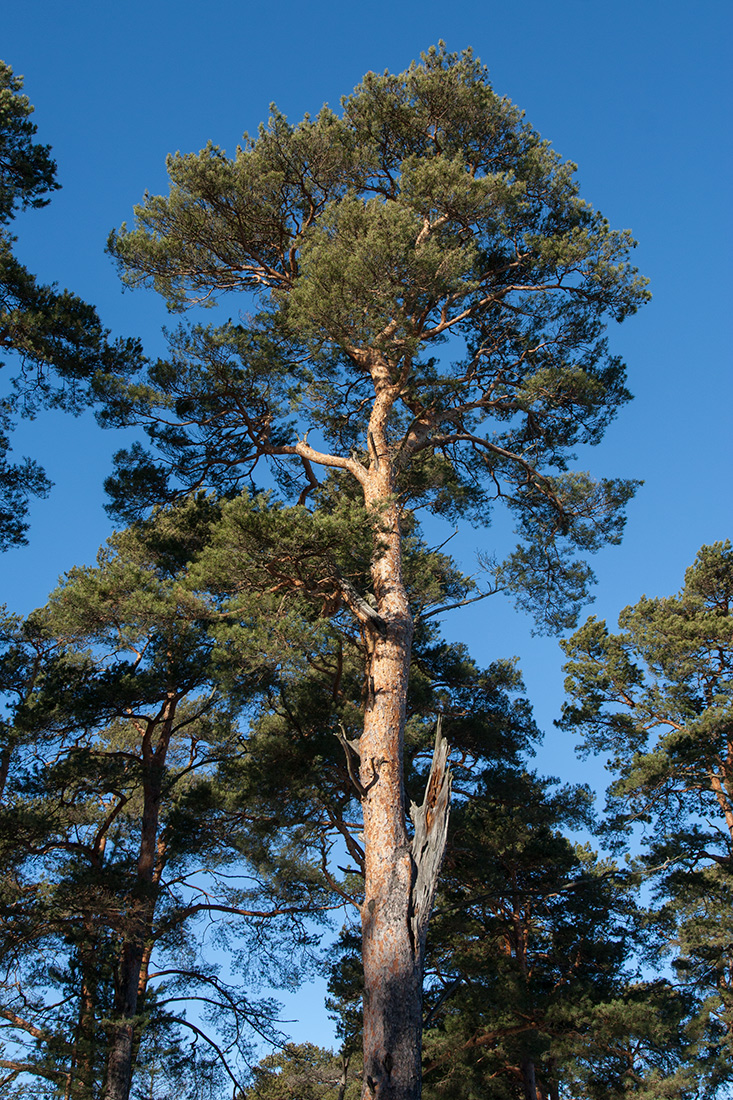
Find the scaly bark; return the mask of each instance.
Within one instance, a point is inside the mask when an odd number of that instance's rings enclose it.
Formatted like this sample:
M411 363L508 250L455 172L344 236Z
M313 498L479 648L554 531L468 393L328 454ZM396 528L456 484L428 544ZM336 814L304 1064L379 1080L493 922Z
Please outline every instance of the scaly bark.
M364 1075L362 1091L363 1100L419 1100L421 1093L422 999L425 938L429 914L445 841L450 786L446 768L446 753L435 752L443 773L439 780L432 773L425 805L412 811L421 833L416 847L407 834L403 763L403 745L407 690L413 632L413 622L402 574L400 514L394 499L394 474L388 455L384 427L391 402L378 385L370 432L373 462L365 492L367 506L380 506L381 521L371 572L379 619L363 622L368 652L364 727L360 742L365 862L365 889L362 913L362 957L364 972ZM440 813L436 815L426 804L441 791Z
M117 1022L112 1026L108 1056L104 1100L128 1100L131 1083L135 1025L139 973L142 962L142 947L138 945L125 945L122 954L116 1008Z
M406 826L402 752L407 682L411 652L413 624L402 576L399 518L394 504L384 526L388 529L382 550L373 563L372 576L382 630L368 627L367 696L363 731L360 742L365 852L365 890L362 914L364 985L364 1097L376 1100L406 1100L420 1095L422 976L411 926L411 896L414 868Z

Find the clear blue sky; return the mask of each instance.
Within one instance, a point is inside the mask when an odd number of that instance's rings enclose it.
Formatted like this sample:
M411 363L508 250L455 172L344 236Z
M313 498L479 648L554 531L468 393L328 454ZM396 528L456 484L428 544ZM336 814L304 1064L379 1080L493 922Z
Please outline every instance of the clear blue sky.
M141 335L150 354L164 351L160 331L168 316L151 293L121 293L114 268L103 250L108 232L127 218L144 191L166 189L164 158L168 152L197 150L210 139L232 152L245 129L254 130L273 100L294 121L349 92L367 70L400 70L439 38L455 51L470 45L491 71L494 87L525 110L529 121L565 157L578 163L582 193L618 228L631 228L640 243L634 260L651 281L653 303L610 334L613 349L627 360L634 402L581 464L597 474L639 477L646 481L631 509L624 544L598 555L595 614L611 618L642 594L661 595L677 590L700 544L731 536L733 446L730 318L733 311L731 205L731 83L733 7L728 0L526 0L522 3L467 0L462 5L410 0L362 3L212 0L204 5L182 1L24 0L3 11L0 56L25 78L41 140L53 146L62 188L47 209L29 213L16 223L19 257L45 281L58 281L94 303L113 333ZM21 612L41 603L64 569L91 560L110 528L102 509L102 480L123 437L97 429L92 419L46 414L18 433L16 450L39 458L56 484L51 498L33 506L30 545L2 556L0 597ZM465 641L479 661L517 654L547 742L538 764L545 771L604 784L602 770L575 763L571 746L551 727L563 697L557 642L530 637L530 624L497 598L453 615L445 633ZM491 533L467 531L455 543L470 570L472 547L491 548Z

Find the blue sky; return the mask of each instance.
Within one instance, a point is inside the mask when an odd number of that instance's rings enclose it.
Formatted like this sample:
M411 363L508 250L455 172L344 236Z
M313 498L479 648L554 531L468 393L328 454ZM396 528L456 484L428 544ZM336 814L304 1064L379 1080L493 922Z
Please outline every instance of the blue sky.
M367 70L400 69L440 38L454 51L470 45L490 70L494 87L525 110L529 122L565 157L578 163L582 194L618 228L631 228L639 243L634 261L650 279L654 300L640 314L610 332L612 348L626 359L634 401L580 465L599 475L642 477L646 483L632 504L624 544L598 554L595 614L610 618L642 594L662 596L678 589L700 545L731 536L731 310L731 57L733 9L727 0L615 0L526 0L522 3L367 2L357 6L319 0L307 4L212 0L205 6L184 1L26 0L3 11L0 56L24 76L42 141L52 144L62 187L48 207L17 220L18 256L45 281L56 281L93 302L114 334L141 336L150 354L164 351L160 330L169 318L149 292L123 293L103 245L110 230L127 218L144 191L166 189L165 154L199 149L210 139L232 152L245 129L254 131L273 100L293 121L350 91ZM45 414L18 432L16 450L39 458L56 484L51 497L33 506L29 546L3 555L0 597L21 612L41 603L64 569L91 560L111 528L103 512L102 482L124 437L97 429L92 418ZM479 661L517 654L547 742L538 763L545 772L604 785L601 765L576 764L571 745L551 727L562 700L561 656L555 640L530 637L530 623L497 598L457 613L445 625L447 636L465 641ZM468 531L453 542L469 571L474 547L491 550L491 532Z

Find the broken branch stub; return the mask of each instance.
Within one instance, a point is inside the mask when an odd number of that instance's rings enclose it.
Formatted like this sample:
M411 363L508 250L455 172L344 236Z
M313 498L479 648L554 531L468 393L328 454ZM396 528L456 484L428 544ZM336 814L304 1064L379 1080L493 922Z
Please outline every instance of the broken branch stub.
M424 951L429 919L437 886L438 877L446 844L450 805L452 777L448 761L450 746L442 737L442 718L438 717L433 757L424 800L421 806L411 803L410 814L414 828L411 850L414 866L414 874L412 887L411 924L413 940L416 951L421 957Z

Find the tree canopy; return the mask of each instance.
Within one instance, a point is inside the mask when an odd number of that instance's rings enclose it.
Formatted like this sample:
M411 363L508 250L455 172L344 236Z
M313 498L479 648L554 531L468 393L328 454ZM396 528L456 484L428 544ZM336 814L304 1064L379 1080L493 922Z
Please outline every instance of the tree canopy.
M107 414L145 423L163 463L134 452L120 457L120 475L112 485L116 510L125 516L175 490L209 484L227 492L244 484L263 455L275 459L285 481L305 495L315 489L317 464L349 472L363 488L379 461L392 467L399 500L487 522L492 498L514 509L526 545L506 568L526 604L537 603L550 622L563 623L588 578L580 562L559 568L557 547L565 539L587 550L620 535L620 509L633 487L618 481L595 482L567 468L573 446L598 442L610 418L628 398L621 362L609 354L603 334L606 318L622 320L648 298L645 283L628 263L631 235L616 231L580 197L573 171L523 119L520 111L492 90L485 70L469 51L458 57L440 47L400 75L369 73L337 114L327 108L293 126L278 112L230 158L216 147L169 157L170 194L148 197L136 211L135 227L111 235L110 247L128 284L152 284L174 309L248 291L264 307L245 322L181 330L173 337L170 360L153 365L144 384L118 393ZM535 573L555 564L555 601Z

